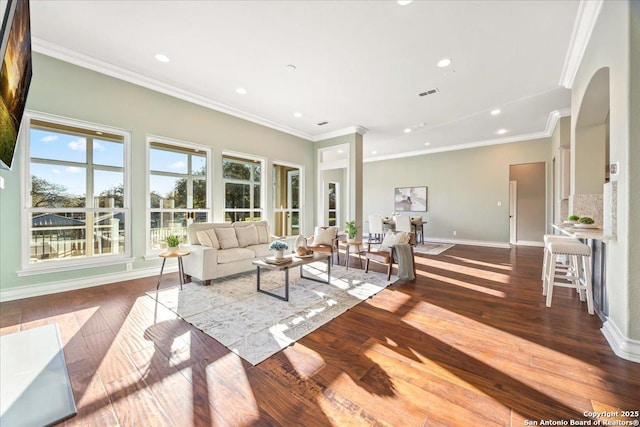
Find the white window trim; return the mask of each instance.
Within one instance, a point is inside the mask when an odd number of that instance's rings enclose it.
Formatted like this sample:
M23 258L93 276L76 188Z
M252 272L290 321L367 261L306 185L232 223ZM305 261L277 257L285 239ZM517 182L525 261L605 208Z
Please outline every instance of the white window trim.
M120 264L134 261L131 254L131 216L131 133L126 130L105 125L29 110L25 110L20 133L21 145L20 154L21 158L20 195L20 204L22 212L20 220L21 224L21 270L16 271L18 276L24 276L57 272ZM124 192L124 205L122 209L127 220L124 227L125 239L125 254L106 255L66 260L53 260L40 263L31 264L28 243L30 239L30 208L26 206L30 198L30 156L29 152L31 119L95 131L101 131L122 136L124 148L123 168Z
M149 134L147 134L145 139L146 143L145 148L145 172L146 176L145 207L145 253L144 260L150 260L159 259L158 254L164 251L161 249L153 249L150 242L151 224L151 210L149 194L150 194L150 150L152 142L157 142L187 149L195 149L203 151L207 155L206 180L206 186L207 204L206 208L210 222L213 218L212 205L213 171L213 150L209 147L200 144Z

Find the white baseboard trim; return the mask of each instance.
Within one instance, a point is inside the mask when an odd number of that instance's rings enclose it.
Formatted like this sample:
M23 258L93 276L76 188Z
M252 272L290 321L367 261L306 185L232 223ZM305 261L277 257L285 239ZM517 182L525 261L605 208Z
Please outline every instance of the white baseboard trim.
M619 328L615 325L611 319L606 320L601 330L615 354L622 358L633 362L640 363L640 341L630 339L626 337L620 332Z
M424 242L437 243L445 243L465 245L480 246L498 248L509 248L511 247L509 243L502 242L482 241L470 240L456 239L434 238L425 238Z
M146 277L159 275L161 267L157 267L138 269L127 271L96 276L89 276L61 281L51 282L33 285L27 285L8 289L0 291L0 302L3 302L58 293L97 286ZM170 273L179 271L177 265L165 266L163 274Z
M544 242L532 241L522 241L518 240L516 243L517 246L528 246L541 247L545 247Z

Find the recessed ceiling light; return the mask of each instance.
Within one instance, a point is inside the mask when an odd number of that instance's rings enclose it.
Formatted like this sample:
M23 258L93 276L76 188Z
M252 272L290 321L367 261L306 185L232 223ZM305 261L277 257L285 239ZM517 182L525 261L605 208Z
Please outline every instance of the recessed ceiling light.
M340 150L339 148L338 153L342 154L344 152L341 148Z
M403 6L410 4L413 0L396 0L398 5Z
M372 153L373 155L377 154L377 151L372 151Z
M502 112L501 111L500 109L495 109L491 111L490 114L494 116L498 115Z
M161 62L162 62L166 63L170 61L169 57L163 54L156 54L155 57L155 59Z
M410 128L405 128L404 131L404 133L411 133L412 129Z
M437 64L438 67L443 68L449 66L452 62L452 60L448 58L442 58Z
M426 146L430 146L430 144L431 143L427 142L423 144Z
M294 117L299 118L301 118L303 116L302 113L298 112L294 112Z
M247 93L246 89L241 87L240 87L236 89L236 92L239 94L243 95Z
M496 133L501 135L507 133L507 130L505 129L499 129Z
M298 68L295 65L291 64L290 64L286 66L287 71L294 71Z

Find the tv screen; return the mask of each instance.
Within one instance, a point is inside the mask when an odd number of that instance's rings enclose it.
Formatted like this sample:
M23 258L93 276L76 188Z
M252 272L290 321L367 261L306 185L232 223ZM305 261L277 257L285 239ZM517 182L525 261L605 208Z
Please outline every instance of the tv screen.
M30 20L29 0L10 0L7 5L2 26L0 54L2 58L2 67L0 73L0 168L11 169L19 131L32 75Z

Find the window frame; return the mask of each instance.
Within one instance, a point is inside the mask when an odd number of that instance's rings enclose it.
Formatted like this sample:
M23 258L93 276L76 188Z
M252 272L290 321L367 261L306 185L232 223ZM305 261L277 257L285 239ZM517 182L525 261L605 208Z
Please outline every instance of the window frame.
M267 171L266 167L267 163L265 158L249 154L230 151L223 151L220 164L222 181L222 217L224 222L226 222L226 216L227 212L243 212L247 211L252 212L260 211L260 220L267 220L266 215L267 210L265 204L267 203L266 196L266 189L265 187ZM250 193L253 201L254 191L254 185L259 183L260 187L260 208L236 209L232 209L228 210L226 206L226 183L247 184L248 182L251 186ZM238 160L245 161L249 164L255 164L256 162L260 164L260 181L247 181L224 177L224 161L226 157L232 157Z
M21 171L20 176L20 205L22 209L20 217L20 224L21 246L20 251L21 269L16 272L19 277L96 267L130 263L135 260L132 256L131 205L131 135L129 131L111 126L84 121L76 119L27 110L25 112L20 134L21 143L20 156ZM36 211L42 210L61 209L57 208L42 209L30 206L31 192L31 160L30 151L32 120L40 121L54 125L68 126L91 132L100 132L122 136L123 152L123 164L122 168L124 191L122 208L87 207L81 208L65 208L65 212L101 213L106 209L123 213L125 219L124 230L124 253L63 259L49 260L36 263L30 263L30 249L32 214ZM95 165L91 164L87 168L87 176L91 172L98 170L112 170L113 166ZM60 161L52 159L49 164L55 164ZM86 179L93 183L93 177ZM92 159L92 155L86 159Z
M180 148L187 150L197 150L203 152L206 157L205 189L206 195L206 208L191 209L206 212L208 218L207 222L212 222L213 214L212 210L213 166L213 151L210 147L190 142L160 136L148 134L146 136L145 169L146 176L145 199L145 259L154 259L158 258L158 254L165 250L161 248L153 248L151 244L151 212L160 208L151 208L150 196L151 176L151 153L152 143L159 143L170 146L175 146L178 152ZM169 208L168 211L183 211L188 208ZM187 175L191 177L191 172L189 169Z

